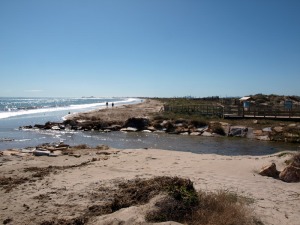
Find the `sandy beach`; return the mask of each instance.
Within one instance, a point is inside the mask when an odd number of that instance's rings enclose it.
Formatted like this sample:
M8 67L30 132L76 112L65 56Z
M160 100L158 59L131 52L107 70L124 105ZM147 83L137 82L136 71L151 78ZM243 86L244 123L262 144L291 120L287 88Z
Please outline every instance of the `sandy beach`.
M112 107L110 106L104 109L98 110L94 110L89 112L72 114L67 116L66 115L66 119L79 120L89 121L89 120L93 121L102 120L110 123L114 122L115 123L122 123L128 119L132 117L148 117L154 113L158 112L162 109L163 105L160 101L151 99L147 99L142 102L137 104L129 105L118 106Z
M212 154L198 154L158 149L115 149L107 147L89 148L83 145L76 148L71 148L56 157L40 156L34 156L30 153L23 153L11 150L3 151L0 156L0 194L1 198L0 207L0 221L6 224L107 224L150 224L145 221L145 215L155 206L155 198L148 203L119 209L112 213L108 213L102 208L119 192L118 184L139 178L146 179L162 176L186 178L192 181L196 190L201 190L207 192L216 192L220 190L235 193L250 200L249 209L255 217L262 221L266 225L299 224L300 218L300 183L287 183L273 178L260 176L258 172L263 166L275 162L280 172L286 165L285 161L291 158L290 154L260 156L224 156ZM93 120L93 118L114 121L124 121L131 117L147 117L161 109L162 104L154 100L147 100L140 104L109 108L103 110L71 115L72 119L81 120ZM89 219L83 223L73 220L84 217ZM178 224L174 222L167 222L161 224Z
M300 189L299 183L286 183L272 178L260 176L256 173L264 165L275 162L279 170L283 168L284 162L290 155L281 156L271 155L258 157L244 156L235 157L206 154L198 154L178 152L155 149L129 149L125 150L111 149L106 150L92 149L76 150L77 157L65 155L57 157L36 157L31 155L17 156L4 154L1 158L1 178L9 177L13 180L20 180L9 186L1 185L1 192L0 214L1 222L11 220L11 224L40 224L44 221L50 221L54 218L70 219L82 215L90 206L103 204L109 196L109 192L115 189L118 182L140 178L150 178L156 176L177 176L191 179L197 190L216 191L221 189L237 193L253 200L253 203L249 205L255 215L265 224L271 224L280 225L285 224L296 225L300 220ZM109 215L93 216L87 224L122 224L115 221L122 221L126 224L142 224L146 210L144 206L133 206L129 208L119 210Z

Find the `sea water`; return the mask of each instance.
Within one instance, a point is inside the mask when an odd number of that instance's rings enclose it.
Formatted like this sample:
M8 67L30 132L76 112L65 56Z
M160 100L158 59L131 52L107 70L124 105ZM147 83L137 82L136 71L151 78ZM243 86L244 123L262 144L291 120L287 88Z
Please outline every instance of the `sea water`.
M106 107L106 102L109 102L109 108L114 101L115 106L127 104L133 104L141 102L141 99L131 98L0 98L0 150L15 148L33 147L45 143L56 143L63 142L72 145L86 144L90 146L107 145L116 148L125 149L130 148L135 149L140 148L149 149L153 148L198 153L206 153L228 155L263 155L270 154L285 150L299 150L299 144L282 143L266 142L241 138L218 137L213 138L209 137L193 136L175 135L156 133L147 133L139 132L129 133L119 132L102 133L98 131L66 131L44 130L19 130L20 126L40 124L44 124L48 121L57 122L62 122L64 116L70 113L74 113L98 109L102 109Z

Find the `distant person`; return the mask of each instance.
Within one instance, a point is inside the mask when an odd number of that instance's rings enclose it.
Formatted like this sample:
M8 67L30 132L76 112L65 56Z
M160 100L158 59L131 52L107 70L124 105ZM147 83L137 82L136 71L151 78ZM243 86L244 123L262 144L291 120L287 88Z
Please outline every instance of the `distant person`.
M114 103L112 103L112 107L114 107Z
M106 107L108 107L108 102L106 102Z

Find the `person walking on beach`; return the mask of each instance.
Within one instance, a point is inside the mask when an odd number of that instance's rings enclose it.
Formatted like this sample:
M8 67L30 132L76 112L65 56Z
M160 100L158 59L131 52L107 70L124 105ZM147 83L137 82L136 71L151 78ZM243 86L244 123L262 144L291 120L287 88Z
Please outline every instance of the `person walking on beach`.
M106 107L108 107L108 102L106 102Z
M112 103L112 107L114 107L114 103Z

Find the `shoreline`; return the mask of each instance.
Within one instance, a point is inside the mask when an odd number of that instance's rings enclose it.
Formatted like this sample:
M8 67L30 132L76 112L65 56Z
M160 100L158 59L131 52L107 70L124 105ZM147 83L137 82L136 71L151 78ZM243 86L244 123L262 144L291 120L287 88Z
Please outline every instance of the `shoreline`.
M13 180L18 178L19 182L9 190L1 188L0 217L4 219L11 218L13 224L25 223L30 224L39 224L44 220L50 220L54 217L68 219L79 216L88 208L94 205L101 205L104 199L91 198L94 194L101 190L112 191L119 182L139 178L150 178L158 176L176 176L191 179L196 189L215 192L219 190L225 190L236 193L252 200L249 206L257 217L266 225L271 224L277 225L282 224L296 225L300 219L299 207L300 195L299 183L286 183L276 179L261 176L257 173L262 166L275 162L281 171L290 155L282 154L280 158L277 154L262 156L224 156L212 154L198 154L157 149L130 149L122 150L103 147L96 149L76 149L73 154L54 157L47 157L43 156L37 157L25 154L21 157L16 155L8 155L0 156L1 164L0 169L2 178L9 177ZM129 224L130 213L134 213L140 220L143 216L138 206L120 210L115 213L93 217L88 224L103 224L102 220L112 221L116 218Z
M289 143L300 143L300 123L283 123L272 125L273 124L259 125L259 120L254 120L252 126L249 124L245 125L231 124L230 121L216 121L209 119L204 120L168 119L163 114L159 114L163 109L163 103L157 100L147 99L140 103L113 107L108 107L96 110L66 115L65 119L62 123L50 122L43 124L32 125L20 127L20 129L41 129L61 131L68 130L94 131L105 132L117 131L128 132L132 132L141 131L150 133L151 132L185 135L211 137L218 137L222 136L254 139L261 141L288 142Z

